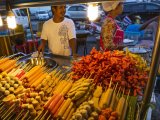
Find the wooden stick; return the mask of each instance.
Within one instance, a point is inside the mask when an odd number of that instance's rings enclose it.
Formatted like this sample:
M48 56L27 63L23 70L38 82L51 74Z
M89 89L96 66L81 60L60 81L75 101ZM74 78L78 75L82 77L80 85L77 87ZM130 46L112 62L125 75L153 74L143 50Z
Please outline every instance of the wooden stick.
M3 100L0 104L0 106L4 104Z
M51 114L50 114L46 120L49 120L51 116Z
M49 112L48 110L47 110L40 120L44 120L46 116Z
M28 120L32 117L30 116L26 119Z
M5 114L4 112L1 118L5 117L7 114L11 114L12 109L16 106L15 105L14 103L12 106L8 108L9 109L5 111Z
M3 59L4 57L5 56L1 56L0 59Z
M0 108L0 114L3 113L6 108L5 109L6 105L5 104L1 107Z
M130 92L130 90L129 90L126 100L127 101L128 101Z
M21 111L15 119L15 120L19 120L22 115L22 114L24 111L24 109L22 110Z
M7 118L13 113L14 109L12 109L5 117L3 120L7 120L5 119L9 120Z
M110 85L109 83L109 88L111 88L112 82L112 78L111 76Z
M25 119L28 115L29 114L29 110L27 110L27 112L21 120L25 120Z
M9 119L13 120L13 118L11 118L15 115L13 114L6 120L11 120Z
M41 114L45 111L43 109L34 120L36 120L44 114Z

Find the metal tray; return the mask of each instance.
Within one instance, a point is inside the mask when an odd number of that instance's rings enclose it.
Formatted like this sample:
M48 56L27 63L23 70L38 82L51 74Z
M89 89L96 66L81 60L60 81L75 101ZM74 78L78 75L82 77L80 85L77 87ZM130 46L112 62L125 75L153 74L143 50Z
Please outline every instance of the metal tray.
M20 61L27 64L28 63L34 66L38 65L42 65L47 67L50 68L54 69L55 68L58 66L57 62L51 58L47 57L43 58L32 58L30 57L26 59L22 61Z
M11 58L14 58L21 57L21 58L26 56L27 55L21 52L20 52L9 56L7 57Z

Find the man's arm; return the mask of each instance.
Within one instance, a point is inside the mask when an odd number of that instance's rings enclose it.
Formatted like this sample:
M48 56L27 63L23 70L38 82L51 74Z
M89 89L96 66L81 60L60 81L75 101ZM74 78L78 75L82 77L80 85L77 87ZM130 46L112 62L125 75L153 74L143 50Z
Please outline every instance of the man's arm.
M69 40L69 45L72 50L72 54L75 58L77 54L76 53L76 40L77 39L73 38Z
M38 49L39 54L40 52L44 52L44 50L47 40L42 39L41 42L40 47L39 45Z

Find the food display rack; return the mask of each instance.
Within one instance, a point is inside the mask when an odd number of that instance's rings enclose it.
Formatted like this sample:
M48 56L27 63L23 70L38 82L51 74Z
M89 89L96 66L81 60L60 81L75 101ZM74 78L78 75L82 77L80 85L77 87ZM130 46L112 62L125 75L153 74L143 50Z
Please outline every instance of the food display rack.
M141 119L145 118L144 117L144 115L147 109L147 104L150 102L152 93L153 91L154 86L157 72L159 63L159 59L160 55L159 57L160 45L160 15L158 18L158 28L157 32L156 37L154 48L152 56L152 60L151 65L149 76L149 81L148 81L144 96L142 104L142 108L141 110L142 116L141 114L142 118ZM14 0L12 5L12 8L20 8L24 7L23 8L39 6L52 5L50 4L57 5L64 4L68 3L66 4L81 3L96 2L109 1L107 0L98 1L96 0L64 0L66 1L62 0L56 1L51 0L53 1L47 0L49 1L42 1L44 2L37 0L36 2L34 1L30 2L32 1L28 1L24 2L23 0L23 3L19 1ZM62 63L66 63L62 60L59 60L64 62Z

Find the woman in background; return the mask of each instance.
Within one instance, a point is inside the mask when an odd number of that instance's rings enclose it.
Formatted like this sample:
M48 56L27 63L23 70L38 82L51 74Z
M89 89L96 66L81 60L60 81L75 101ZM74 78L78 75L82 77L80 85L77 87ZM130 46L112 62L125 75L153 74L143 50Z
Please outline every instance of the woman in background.
M123 2L117 1L113 1L115 2L103 2L102 4L104 11L108 13L108 14L102 25L101 35L100 42L100 49L104 51L109 50L119 49L123 48L123 46L119 44L122 44L123 43L124 33L123 31L116 22L115 18L123 12Z

